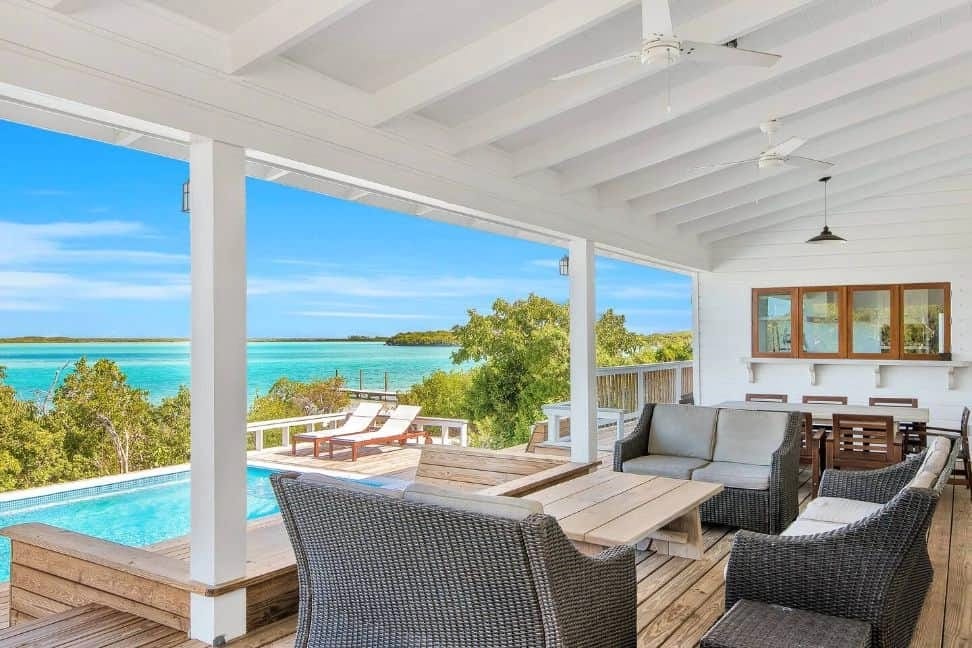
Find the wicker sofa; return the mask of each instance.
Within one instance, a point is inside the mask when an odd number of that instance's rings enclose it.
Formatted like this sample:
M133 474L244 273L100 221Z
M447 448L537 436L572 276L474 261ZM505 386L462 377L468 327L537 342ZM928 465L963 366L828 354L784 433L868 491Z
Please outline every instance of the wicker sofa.
M634 431L615 443L614 470L619 471L721 483L726 490L701 505L700 512L704 522L738 527L768 533L778 533L796 518L798 510L797 495L802 418L796 413L736 410L684 405L647 404Z
M938 498L948 480L958 447L943 438L930 436L928 449L895 466L871 471L825 471L820 488L820 495L780 537L741 531L735 536L726 572L726 610L742 599L866 621L872 625L871 646L883 648L907 647L910 642L933 573L927 550L927 533Z
M616 546L590 558L578 552L564 535L555 519L542 513L540 504L524 499L481 495L417 483L400 492L373 488L315 475L283 473L270 477L296 556L300 593L296 648L523 647L632 647L636 645L636 589L634 549Z

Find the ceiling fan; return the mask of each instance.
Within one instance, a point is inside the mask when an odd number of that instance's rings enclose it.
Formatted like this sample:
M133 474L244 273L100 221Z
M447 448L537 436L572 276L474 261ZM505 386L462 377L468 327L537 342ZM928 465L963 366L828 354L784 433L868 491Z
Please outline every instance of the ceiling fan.
M639 50L593 64L553 77L555 81L568 79L627 62L636 62L642 64L662 64L669 65L678 61L683 55L693 60L733 65L771 67L781 59L779 55L737 48L735 40L727 44L714 44L683 40L674 35L669 5L669 0L641 0L643 41Z
M767 135L769 147L760 153L758 157L743 160L696 167L697 170L722 168L755 163L760 170L774 169L786 167L799 167L819 169L825 169L831 167L834 163L798 156L791 155L808 141L797 137L792 137L778 144L774 144L775 135L780 127L780 121L773 119L760 124L760 130Z

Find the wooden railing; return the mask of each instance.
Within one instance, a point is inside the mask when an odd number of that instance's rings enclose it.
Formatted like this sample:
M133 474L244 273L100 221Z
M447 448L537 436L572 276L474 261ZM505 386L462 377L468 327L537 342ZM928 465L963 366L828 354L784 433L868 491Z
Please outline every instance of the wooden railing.
M693 392L693 361L677 361L673 362L598 368L596 376L598 403L600 407L623 409L627 411L639 411L647 402L672 403L678 402L681 397Z
M342 412L253 422L247 423L246 434L253 437L253 447L257 450L262 450L268 447L285 447L290 445L292 429L311 432L324 430L336 427L346 419L348 412ZM416 417L415 424L419 429L438 428L438 442L446 445L453 444L455 439L462 448L468 445L469 420L435 417ZM278 432L280 441L278 446L276 442ZM269 431L274 431L272 435L264 434Z

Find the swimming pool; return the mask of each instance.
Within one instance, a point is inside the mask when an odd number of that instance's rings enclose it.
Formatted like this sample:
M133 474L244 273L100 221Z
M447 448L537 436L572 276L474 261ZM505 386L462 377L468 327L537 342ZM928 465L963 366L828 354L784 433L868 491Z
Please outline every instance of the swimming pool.
M0 503L0 527L29 522L41 522L131 546L142 546L185 535L189 532L190 499L189 471L181 471L163 475L132 479L111 484L61 492L54 494ZM272 470L250 466L247 470L247 517L251 520L277 513L279 509L269 480ZM9 581L10 544L6 538L0 538L0 583ZM384 482L377 480L362 480L374 486L383 486Z

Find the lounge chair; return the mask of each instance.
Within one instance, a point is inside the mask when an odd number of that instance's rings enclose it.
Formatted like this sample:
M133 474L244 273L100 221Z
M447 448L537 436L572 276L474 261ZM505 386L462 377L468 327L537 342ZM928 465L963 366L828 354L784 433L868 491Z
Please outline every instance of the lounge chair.
M431 436L426 430L412 430L413 421L418 416L421 406L399 405L389 414L388 418L379 429L355 434L343 434L336 436L331 436L326 439L329 445L329 457L333 458L334 445L351 447L352 461L356 461L360 447L367 445L377 445L395 442L404 445L406 441L412 438L424 437L426 443L431 443Z
M292 436L292 455L296 455L297 443L301 441L310 441L314 443L313 452L315 458L319 457L319 451L320 443L330 437L338 435L347 435L361 433L367 431L373 424L382 407L382 403L372 402L361 402L350 414L343 424L337 428L310 432L310 431L297 434Z

